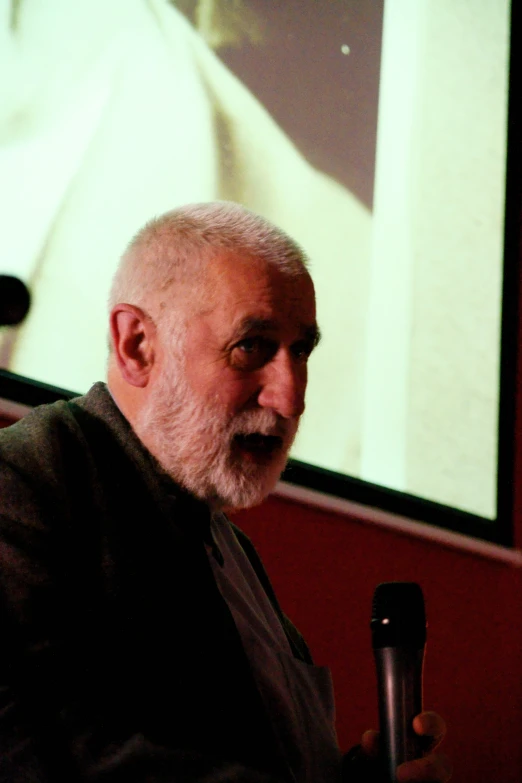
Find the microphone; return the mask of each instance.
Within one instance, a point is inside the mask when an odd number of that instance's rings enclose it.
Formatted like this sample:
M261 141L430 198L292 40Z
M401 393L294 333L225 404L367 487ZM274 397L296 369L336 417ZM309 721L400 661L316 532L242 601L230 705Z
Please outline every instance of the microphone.
M412 725L413 718L422 711L422 676L424 652L426 637L426 622L423 593L418 583L391 582L378 585L374 593L371 620L372 642L377 675L380 729L388 777L391 783L396 782L396 767L402 763L420 757L422 752L419 736L415 734Z
M26 316L30 306L30 295L28 290L24 283L19 279L13 276L5 275L0 275L0 326L16 325L20 323Z

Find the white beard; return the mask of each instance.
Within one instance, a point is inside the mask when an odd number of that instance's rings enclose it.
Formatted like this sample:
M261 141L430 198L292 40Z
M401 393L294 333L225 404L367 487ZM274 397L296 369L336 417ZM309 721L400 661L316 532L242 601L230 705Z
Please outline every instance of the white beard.
M230 417L223 415L222 405L214 399L198 398L185 381L176 360L171 360L168 370L161 374L136 422L136 431L163 468L175 481L201 500L207 502L213 509L250 507L259 503L273 490L286 463L289 450L295 437L297 424L283 419L274 412L265 408L247 410ZM255 432L282 437L282 446L268 460L243 459L234 444L234 435Z

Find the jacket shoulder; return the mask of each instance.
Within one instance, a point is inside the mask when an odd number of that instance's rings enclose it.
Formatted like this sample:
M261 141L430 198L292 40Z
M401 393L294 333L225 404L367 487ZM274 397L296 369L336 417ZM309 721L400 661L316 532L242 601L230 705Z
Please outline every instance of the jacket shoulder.
M39 498L39 503L52 498L55 505L65 493L68 479L72 478L74 473L85 469L85 454L82 431L72 412L71 403L60 401L52 404L40 406L16 423L0 431L0 513L10 516L12 512L17 517L26 510Z
M58 454L81 437L81 431L73 414L71 403L61 400L52 404L39 406L15 423L0 431L0 465L7 465L22 472L33 470L44 473L49 470Z

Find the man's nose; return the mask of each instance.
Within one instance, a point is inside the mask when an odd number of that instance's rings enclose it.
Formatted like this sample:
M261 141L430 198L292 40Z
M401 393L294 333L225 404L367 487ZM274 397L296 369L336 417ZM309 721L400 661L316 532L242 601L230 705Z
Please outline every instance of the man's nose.
M307 379L306 365L283 352L279 352L263 370L261 388L257 400L260 407L271 408L285 419L298 418L305 410L305 395Z

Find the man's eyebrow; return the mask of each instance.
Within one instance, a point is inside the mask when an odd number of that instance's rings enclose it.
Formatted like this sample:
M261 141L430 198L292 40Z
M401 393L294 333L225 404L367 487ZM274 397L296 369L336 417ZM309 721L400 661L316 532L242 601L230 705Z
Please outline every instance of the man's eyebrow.
M271 319L266 319L255 317L247 317L240 322L236 331L237 335L240 336L244 335L252 331L259 332L267 332L276 328L276 322Z
M277 324L275 320L255 317L248 317L239 323L236 333L236 338L241 337L251 332L268 332L277 329ZM309 341L313 347L317 346L321 338L321 334L318 326L314 324L303 326L303 332L305 339Z
M307 327L305 331L307 339L309 339L314 348L318 345L321 339L321 333L319 327L315 324L312 326Z

